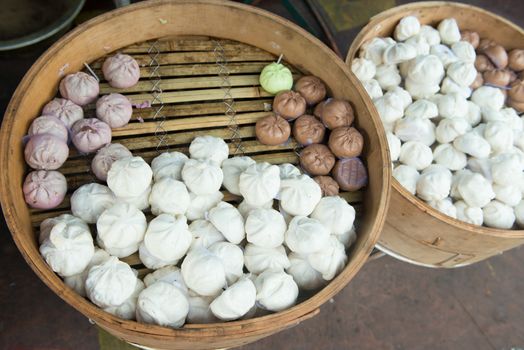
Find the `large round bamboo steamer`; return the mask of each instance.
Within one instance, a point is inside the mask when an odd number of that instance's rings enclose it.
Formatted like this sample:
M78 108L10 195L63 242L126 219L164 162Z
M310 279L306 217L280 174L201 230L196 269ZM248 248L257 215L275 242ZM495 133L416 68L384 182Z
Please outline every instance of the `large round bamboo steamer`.
M134 344L155 349L212 349L233 347L249 343L296 325L318 313L321 305L329 300L351 280L364 264L378 239L384 223L390 192L390 161L387 150L387 143L379 117L371 101L343 61L317 39L288 21L267 12L237 3L209 0L194 1L153 1L132 5L100 16L78 27L47 50L31 68L18 87L7 109L0 134L0 163L5 171L0 174L1 202L5 217L15 242L27 262L39 277L60 297L101 327L117 337ZM27 168L24 161L22 140L32 120L38 116L44 104L56 95L59 82L63 74L82 70L85 62L92 64L96 73L100 58L113 51L144 52L144 45L160 38L182 37L201 38L211 37L232 41L228 45L240 56L246 43L260 51L255 55L274 58L284 52L286 62L301 72L316 75L323 79L333 96L350 100L355 108L358 127L365 137L366 145L363 156L369 170L369 184L363 192L345 194L347 198L359 198L360 215L357 240L350 252L348 264L342 272L323 289L288 310L251 319L205 325L188 324L178 330L123 320L103 311L68 288L46 264L39 254L36 236L36 218L40 220L49 213L37 213L25 204L21 188ZM113 132L114 138L131 136L126 145L154 149L152 135L155 130L154 125L146 120L143 124L136 122ZM223 133L229 126L222 115L198 116L209 124L196 126L174 119L163 124L167 128L171 127L186 144L204 126L220 126L217 132ZM180 69L196 70L216 62L188 64L191 59L203 56L202 52L193 54L177 54L172 42L168 40L155 47L162 52L155 56L158 60L185 59ZM87 161L77 156L72 164L69 159L63 167L70 187L92 181ZM257 84L239 89L231 88L232 97L259 103L268 96ZM180 92L164 92L171 100L164 110L187 111L185 103L199 100L184 99L188 89L186 85ZM257 152L260 159L269 159L277 149L248 141ZM297 159L293 149L289 147L281 153L284 160ZM76 167L84 167L84 174L73 181L67 171L75 172ZM252 138L254 121L247 121L246 133ZM264 65L258 58L248 57L249 65ZM187 77L178 81L184 84L192 83ZM218 100L207 91L204 98ZM60 210L69 210L67 201ZM195 89L204 87L201 79ZM203 83L213 83L212 79ZM143 67L146 71L153 68Z
M377 245L378 249L401 260L423 266L452 268L472 264L516 247L524 243L524 230L502 230L468 224L450 217L441 213L407 191L396 180L392 179L393 189L385 226ZM441 20L452 17L456 19L461 30L470 30L478 32L481 38L488 38L504 46L507 50L515 48L524 48L524 30L508 20L480 8L465 4L450 2L419 2L396 7L374 16L360 32L352 43L345 61L350 66L353 58L357 57L359 49L363 43L375 37L390 37L401 18L414 14L421 23L436 26Z

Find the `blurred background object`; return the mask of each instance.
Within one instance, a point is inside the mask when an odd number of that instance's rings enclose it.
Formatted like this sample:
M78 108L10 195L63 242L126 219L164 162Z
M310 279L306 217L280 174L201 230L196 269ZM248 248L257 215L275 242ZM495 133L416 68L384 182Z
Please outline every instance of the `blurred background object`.
M85 0L55 0L51 1L31 0L3 0L0 12L0 51L10 50L19 48L34 44L46 39L58 33L62 33L68 30L73 21L84 6Z

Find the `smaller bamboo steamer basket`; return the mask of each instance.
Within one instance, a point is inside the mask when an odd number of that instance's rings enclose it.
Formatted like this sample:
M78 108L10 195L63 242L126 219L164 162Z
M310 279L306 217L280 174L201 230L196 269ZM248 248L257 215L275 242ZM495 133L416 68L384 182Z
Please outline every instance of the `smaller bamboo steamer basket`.
M463 266L478 262L518 246L524 243L524 230L502 230L468 224L450 217L441 213L407 191L393 177L392 182L393 189L385 226L376 248L394 257L407 262L428 267L439 267L450 268ZM358 56L358 51L363 43L375 37L391 36L399 20L408 15L415 15L421 23L435 26L443 19L452 17L456 19L461 30L470 30L478 32L481 38L491 39L508 49L517 48L524 48L524 30L513 23L499 16L475 6L452 2L429 2L412 3L396 7L374 16L360 32L352 43L345 61L350 66L353 59Z
M0 163L6 171L0 174L0 197L5 217L15 242L30 267L57 295L108 332L121 339L143 347L159 349L213 349L240 346L289 328L317 314L320 306L331 298L353 278L368 258L382 230L390 194L390 161L387 150L387 143L379 117L370 99L343 61L317 39L288 21L265 11L237 3L212 0L180 1L159 0L135 4L100 16L80 26L52 46L30 69L18 87L7 109L0 133ZM235 99L237 132L246 153L258 160L274 163L298 162L294 143L278 146L264 146L255 141L254 124L258 118L267 114L265 105L271 102L271 97L259 87L258 75L263 67L284 52L286 62L296 74L313 74L324 80L332 96L351 100L357 115L357 126L363 133L366 143L363 158L368 166L369 184L364 191L341 194L356 207L359 217L358 239L351 250L348 263L344 270L322 290L304 299L288 310L251 319L212 324L188 324L178 330L123 320L105 312L71 290L47 265L39 254L37 239L38 224L43 220L69 211L69 196L71 191L83 184L97 180L89 170L90 156L83 156L71 149L69 160L59 169L68 180L69 195L59 207L48 211L29 209L25 203L21 189L27 167L24 161L22 140L31 122L40 112L44 104L56 95L59 82L63 74L82 70L86 61L101 78L100 67L106 55L117 50L133 55L141 65L141 80L135 87L122 91L134 104L152 100L153 107L135 110L132 122L125 127L113 130L113 142L120 142L149 161L158 154L156 133L160 126L170 138L167 142L171 150L187 151L188 145L195 136L209 134L227 139L233 154L235 144L230 130L231 122L224 105L224 85L216 56L217 42L228 62L228 93ZM123 260L139 270L142 277L146 272L135 254ZM106 82L101 81L101 95L115 91ZM153 115L160 106L165 118L160 125ZM158 101L151 90L155 85L163 90ZM239 199L224 192L224 200L235 202Z

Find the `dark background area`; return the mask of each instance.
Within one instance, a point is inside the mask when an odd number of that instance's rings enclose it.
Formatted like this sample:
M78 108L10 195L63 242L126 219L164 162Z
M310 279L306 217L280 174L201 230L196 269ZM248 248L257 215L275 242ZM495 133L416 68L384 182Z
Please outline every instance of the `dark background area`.
M322 308L320 315L292 329L242 348L247 350L266 349L484 349L516 350L524 347L524 248L519 248L475 265L454 270L434 270L414 266L386 257L368 262L355 279L339 294ZM103 349L114 349L105 335L99 338L98 329L83 316L50 291L28 267L15 246L2 217L0 221L0 325L0 349L60 349L91 350L100 348L100 339ZM394 0L376 1L350 1L319 0L312 3L333 32L340 51L345 56L352 39L359 31L362 21L369 7L377 8L394 6ZM9 52L0 53L0 115L2 115L17 84L35 60L59 35L32 47ZM324 41L328 41L305 1L287 1L292 5L291 9L280 1L259 1L257 5L297 22L318 35ZM490 1L482 0L468 2L492 11L524 26L524 0ZM88 0L84 9L76 20L76 24L112 8L112 1ZM297 12L304 20L296 19Z

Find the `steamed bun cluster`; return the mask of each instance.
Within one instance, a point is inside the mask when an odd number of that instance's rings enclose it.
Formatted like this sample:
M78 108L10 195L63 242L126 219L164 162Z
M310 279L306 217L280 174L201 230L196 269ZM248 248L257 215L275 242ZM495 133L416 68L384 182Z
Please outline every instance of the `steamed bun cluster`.
M126 126L132 115L132 105L128 98L116 92L103 96L97 100L100 90L98 79L81 71L64 76L60 83L59 91L62 98L55 98L44 106L41 116L33 120L28 131L28 140L25 145L24 154L26 162L34 171L27 175L23 189L26 203L33 208L42 209L51 209L61 204L67 190L67 183L65 177L57 171L66 161L70 153L69 145L71 142L80 153L90 153L100 151L93 161L92 169L97 178L105 181L110 164L117 159L131 154L126 148L120 145L115 146L110 144L112 137L111 129ZM140 71L137 63L131 56L119 54L106 59L104 66L104 76L111 86L118 88L131 87L138 82ZM96 101L96 118L84 118L83 107Z
M338 275L348 262L346 251L356 238L354 226L355 209L339 196L322 197L320 185L291 164L275 165L258 162L249 157L229 157L229 146L221 139L209 136L194 138L189 148L189 157L179 152L164 153L155 158L150 165L141 158L121 152L117 147L102 149L112 161L102 158L97 161L104 165L107 185L95 183L83 185L74 192L71 198L72 213L46 220L41 224L40 252L52 269L62 277L67 285L106 311L124 319L135 319L140 322L176 328L188 323L205 323L234 320L283 310L295 304L301 291L318 290ZM151 271L142 281L137 272L125 262L127 257L137 253L142 264ZM232 195L242 197L238 208L225 201L221 190L222 186ZM96 224L96 234L93 240L88 224ZM144 211L152 213L153 219L146 218ZM112 153L121 156L112 159Z
M506 51L501 46L487 40L480 40L477 33L467 31L461 32L455 18L444 19L436 28L420 23L415 16L407 16L398 23L391 38L374 38L362 45L359 58L354 59L351 67L372 98L385 127L394 170L393 175L407 191L423 200L442 213L468 223L509 230L516 224L522 227L524 202L522 198L524 193L524 120L515 109L506 106L506 82L503 78L512 72L504 69L508 62L502 62ZM511 69L524 69L518 65L522 50L514 50ZM496 72L485 72L497 68Z

